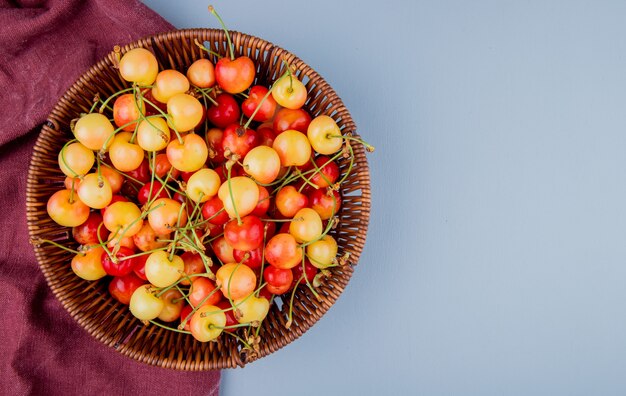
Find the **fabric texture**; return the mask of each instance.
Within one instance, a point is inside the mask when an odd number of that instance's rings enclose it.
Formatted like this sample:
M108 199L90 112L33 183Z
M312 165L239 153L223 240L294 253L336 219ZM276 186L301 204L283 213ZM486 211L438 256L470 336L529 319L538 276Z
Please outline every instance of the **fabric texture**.
M77 78L118 44L122 45L148 35L172 29L171 25L136 0L0 0L0 134L0 198L4 207L0 235L0 308L3 340L0 344L0 393L14 395L37 394L57 395L82 394L191 394L218 395L220 371L191 373L153 367L124 356L94 339L72 319L53 295L38 267L28 236L25 209L25 191L28 166L34 143L42 124L58 99Z

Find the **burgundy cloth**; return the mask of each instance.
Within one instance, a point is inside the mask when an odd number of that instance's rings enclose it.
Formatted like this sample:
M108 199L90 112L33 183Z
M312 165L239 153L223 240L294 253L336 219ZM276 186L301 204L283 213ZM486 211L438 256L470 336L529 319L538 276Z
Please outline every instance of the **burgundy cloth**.
M124 44L150 34L172 29L171 25L139 2L132 0L52 0L48 1L26 0L0 0L0 201L3 205L0 234L0 312L2 335L0 346L0 393L13 395L32 394L62 395L79 394L189 394L218 395L220 371L191 373L153 367L124 356L94 339L74 321L52 294L38 266L28 239L25 209L25 188L28 165L37 134L55 102L88 67L100 59L117 44Z

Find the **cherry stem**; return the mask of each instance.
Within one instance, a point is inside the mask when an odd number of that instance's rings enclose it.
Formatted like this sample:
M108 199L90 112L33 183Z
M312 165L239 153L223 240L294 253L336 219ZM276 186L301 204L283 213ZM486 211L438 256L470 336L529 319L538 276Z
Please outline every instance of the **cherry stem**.
M263 97L251 115L246 123L242 128L247 129L257 113L261 108L262 105L272 92L274 88L280 80L282 80L285 76L289 74L289 69L274 82L272 86L268 91Z
M142 97L143 101L150 105L160 113L166 120L170 118L171 118L168 114L164 113L158 106L151 101L147 99L144 97ZM180 144L183 144L184 142L180 134L177 129L173 126L175 125L170 125L172 129L175 133ZM152 124L149 125L151 125L156 129L160 129L158 128ZM146 117L145 119L149 118L150 117Z
M236 216L238 225L241 225L242 223L241 219L238 212L235 202L234 196L232 190L231 178L231 174L232 166L228 167L227 178L227 180L229 192L231 203Z
M334 138L338 138L347 140L351 141L355 141L365 146L367 152L374 152L375 148L375 147L369 144L363 140L362 139L347 135L334 135L329 133L325 135L326 139Z
M319 295L316 291L315 291L313 287L310 283L307 276L305 276L305 280L307 285L312 292L318 300L319 302L321 299ZM302 250L302 265L303 275L306 275L305 258L306 253L305 248L303 245Z
M74 176L72 177L79 177L81 176L77 173L70 167L65 158L65 151L68 146L73 143L78 141L77 139L73 139L69 141L62 147L62 148L60 152L60 157L63 164Z
M227 40L230 51L231 60L235 60L234 53L234 47L231 40L230 35L222 19L212 5L209 5L208 8L209 12L211 13L217 18L221 25L226 35Z
M72 182L70 192L69 203L72 204L74 203L75 184L75 178L72 178Z
M125 256L123 259L125 260L134 258L150 254L154 253L154 252L166 250L168 248L166 245L165 247L157 248L147 251L145 251L128 256Z
M207 98L212 104L217 106L218 104L215 99L212 98L208 93L213 91L213 88L208 88L204 89L193 85L195 91L201 93L203 97L203 100L205 100L205 107L208 107L206 101Z
M149 320L149 322L157 326L162 328L180 333L187 334L191 335L192 333L189 331L179 329L164 325L157 322L153 320Z
M252 326L251 323L239 323L241 324L226 326L218 326L213 324L209 324L208 328L211 329L222 329L222 330L238 328L244 327L248 327Z
M193 306L188 298L190 294L190 290L188 294L185 294L181 288L180 288L178 284L176 284L176 288L182 295L184 299L190 306Z
M288 320L285 325L286 328L290 328L293 321L293 305L295 294L300 283L303 279L306 279L306 274L304 271L301 276L296 282L293 289L291 294L289 307Z
M110 96L104 101L99 109L99 113L102 113L109 102L114 98L124 93L135 90L134 89L134 87L130 87L119 91L115 93Z
M85 253L80 251L69 248L58 243L50 240L44 239L38 237L33 239L32 238L32 243L38 245L44 243L50 244L68 252L82 256L85 256Z
M194 39L194 42L196 46L210 54L215 56L219 59L221 59L223 56L209 49L209 48L202 44L196 39Z
M213 295L218 291L221 289L217 288L217 287L202 299L198 305L194 307L191 303L187 300L189 303L193 308L191 312L189 313L185 319L179 326L181 330L191 318L196 311ZM216 312L211 312L214 313Z

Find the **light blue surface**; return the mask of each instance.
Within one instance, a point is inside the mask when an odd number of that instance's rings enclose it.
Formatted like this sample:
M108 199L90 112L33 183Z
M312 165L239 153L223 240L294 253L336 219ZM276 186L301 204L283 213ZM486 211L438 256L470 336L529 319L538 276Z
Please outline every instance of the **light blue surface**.
M222 395L360 395L399 394L540 395L626 394L626 40L626 2L565 1L395 2L332 1L288 2L272 0L260 2L215 1L216 6L231 28L262 37L297 54L327 79L347 105L363 136L378 148L369 158L373 185L372 217L366 247L354 277L337 304L302 338L276 353L243 369L223 371ZM207 14L205 1L173 2L166 0L144 1L178 27L217 27L216 21Z

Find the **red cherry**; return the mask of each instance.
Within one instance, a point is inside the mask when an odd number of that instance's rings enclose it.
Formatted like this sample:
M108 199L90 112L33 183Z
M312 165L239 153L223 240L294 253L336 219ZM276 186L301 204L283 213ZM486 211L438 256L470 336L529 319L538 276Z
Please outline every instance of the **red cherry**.
M277 106L275 99L270 95L263 99L270 89L260 85L256 85L250 89L248 98L245 99L242 104L242 111L246 117L251 118L253 113L256 111L253 119L254 121L263 122L270 120L274 116ZM263 102L257 112L256 110L262 100Z
M210 219L209 223L216 225L222 225L229 221L228 213L224 209L223 203L217 196L205 202L202 208L202 214L204 219Z
M222 300L216 304L217 307L223 310L225 310L226 322L226 327L227 327L239 324L237 323L239 322L235 319L234 312L231 308L232 308L232 306L230 302L225 300ZM225 329L225 331L232 332L233 332L238 329L236 328L233 328L229 329Z
M162 188L162 183L156 180L153 182L149 182L145 184L139 191L137 195L137 199L140 204L143 205L152 200L159 198L169 198L165 187ZM150 191L152 187L152 192Z
M124 276L130 274L133 270L136 263L135 259L125 259L123 258L135 254L133 250L124 246L120 246L119 250L115 256L118 259L117 263L114 263L106 252L102 252L101 261L104 271L109 275L116 276Z
M305 266L306 279L308 279L309 283L313 281L314 278L318 271L318 269L312 265L308 259L305 259L304 268ZM302 277L303 271L302 267L302 263L301 263L292 268L293 277L293 281L290 289L293 289L297 281ZM306 281L304 278L300 280L300 284L306 283Z
M251 214L260 217L264 216L268 211L270 206L271 200L268 190L263 186L259 186L259 200L257 205Z
M135 179L142 183L147 183L151 178L151 173L149 164L148 160L144 158L139 167L134 170L127 172L128 175L134 179Z
M131 297L135 290L148 282L140 278L135 274L131 272L130 274L123 276L115 276L109 284L108 289L110 294L118 301L123 304L128 305L130 302Z
M78 226L72 227L72 233L73 237L79 244L83 245L96 244L100 243L98 237L98 228L100 229L99 234L101 242L108 240L109 232L104 225L100 226L103 221L102 215L97 212L91 212L85 222Z
M233 255L236 261L236 262L240 262L245 265L253 269L257 269L261 267L262 263L263 256L262 247L261 247L248 251L239 250L235 249L233 251ZM249 256L246 258L246 254Z
M213 104L207 109L206 114L207 119L214 125L219 128L224 128L231 124L238 122L241 114L238 104L233 96L227 93L221 93L214 98L218 105Z

